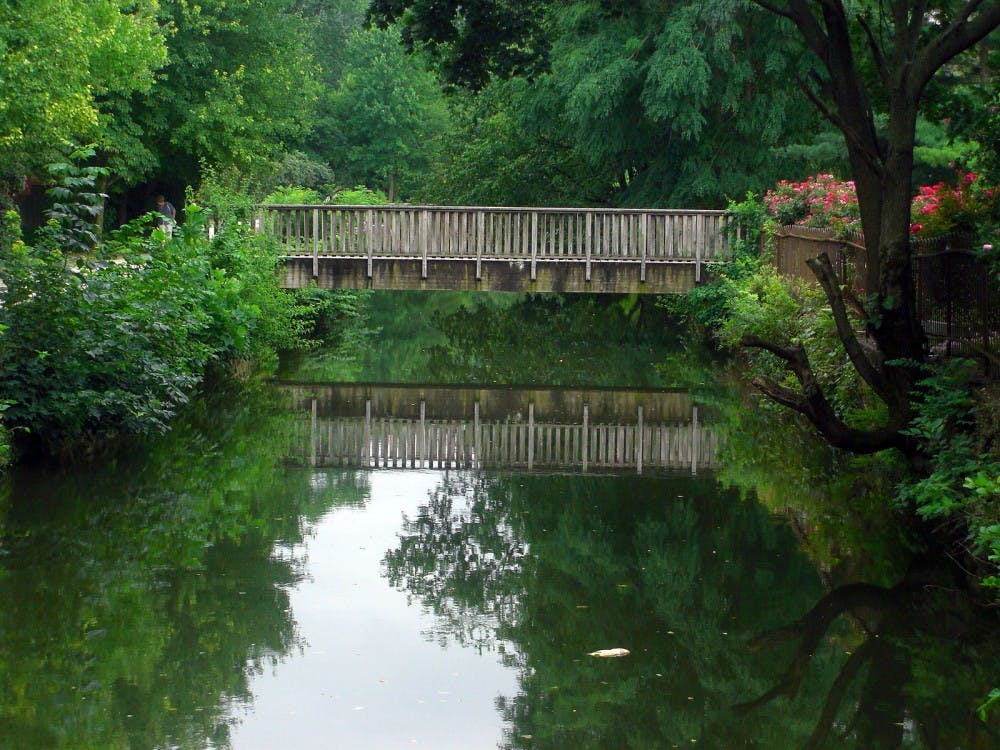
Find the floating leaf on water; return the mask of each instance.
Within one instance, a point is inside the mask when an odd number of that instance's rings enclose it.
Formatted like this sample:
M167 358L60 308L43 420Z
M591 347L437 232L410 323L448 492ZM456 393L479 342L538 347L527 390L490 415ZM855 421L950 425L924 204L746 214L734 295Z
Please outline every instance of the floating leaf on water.
M618 648L603 649L588 653L588 655L593 657L602 658L615 658L627 656L631 653L628 649L617 647Z

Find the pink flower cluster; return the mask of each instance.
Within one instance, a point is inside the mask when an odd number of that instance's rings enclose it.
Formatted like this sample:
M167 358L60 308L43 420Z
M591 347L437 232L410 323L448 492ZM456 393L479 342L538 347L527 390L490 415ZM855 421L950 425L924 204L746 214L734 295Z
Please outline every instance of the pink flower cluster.
M827 228L832 228L839 231L852 231L860 228L860 219L854 183L850 181L838 181L832 174L818 174L800 182L783 180L765 194L764 199L768 212L782 224Z
M860 231L860 215L854 183L850 181L838 181L832 174L819 174L798 182L783 180L765 194L764 201L767 210L781 225L795 225L831 229L838 233ZM994 197L993 191L980 188L976 173L965 173L960 175L956 185L950 186L943 182L920 188L912 203L910 232L919 236L933 236L952 231L965 229L975 224L976 218L985 214Z
M993 190L979 189L978 176L974 173L963 173L954 186L941 182L920 188L912 203L911 214L913 222L910 228L911 233L918 236L933 236L956 230L967 229L974 224L977 216L986 212L993 197Z

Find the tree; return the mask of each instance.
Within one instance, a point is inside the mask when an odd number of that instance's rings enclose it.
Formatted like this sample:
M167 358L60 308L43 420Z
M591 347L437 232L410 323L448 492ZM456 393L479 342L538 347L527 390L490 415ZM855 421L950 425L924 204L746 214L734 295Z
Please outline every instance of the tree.
M436 152L439 134L447 129L446 112L442 95L431 76L416 59L407 56L401 47L398 30L358 29L346 39L345 50L350 62L337 86L323 102L323 109L313 137L314 147L333 167L341 183L367 185L384 189L392 202L395 198L401 181L416 170L425 170Z
M122 0L38 0L34 2L4 3L0 6L0 162L14 188L19 188L23 176L60 157L68 144L97 139L103 103L110 99L148 90L154 82L154 72L165 63L166 51L162 30L156 19L157 2L140 5Z
M185 186L197 184L204 164L238 168L247 173L268 168L272 160L303 139L318 93L315 69L309 51L309 22L300 15L293 0L209 0L198 4L177 0L161 0L160 24L167 30L168 60L151 89L143 93L106 102L102 148L107 166L129 187L151 178L179 193Z
M840 0L774 2L753 0L758 6L792 23L812 56L811 65L796 76L805 96L843 134L855 183L866 242L865 265L867 299L864 335L874 346L866 346L849 319L847 301L826 255L810 263L830 302L839 337L859 375L888 406L888 419L876 429L858 429L845 424L820 388L803 347L796 343L778 343L748 336L743 343L767 349L786 363L801 385L797 391L766 380L757 380L757 386L773 399L805 415L832 445L858 452L871 452L892 446L910 448L902 431L912 417L912 400L921 371L914 365L926 359L926 341L916 308L913 284L910 221L915 136L921 98L936 73L962 52L979 42L1000 25L1000 2L976 0L932 3L908 0L853 4L849 10ZM884 112L885 128L878 127L878 112Z
M512 203L608 204L713 207L777 178L779 162L772 151L780 144L810 139L819 116L794 104L797 93L791 83L773 73L795 66L798 48L758 42L780 36L777 20L759 12L748 13L731 0L711 3L624 3L562 2L537 6L534 37L522 45L545 54L530 80L502 81L498 62L482 61L486 68L457 80L482 92L460 114L467 123L443 172L442 186L466 194L479 188ZM421 17L423 5L417 2L402 16L372 14L379 23L398 16L405 37L429 46L437 60L461 54L471 17L455 21L457 39L429 32L432 19ZM448 72L458 64L458 58L440 64Z
M831 445L864 454L892 447L915 450L903 431L912 417L912 406L926 353L926 340L916 310L912 276L912 249L909 232L916 131L923 96L936 75L1000 26L1000 0L890 0L844 3L840 0L752 0L756 13L746 3L723 0L710 3L677 2L668 4L675 15L702 6L702 17L717 29L711 59L732 57L748 86L762 85L761 76L769 77L764 90L773 90L775 76L796 82L806 100L842 134L857 191L867 248L863 264L869 298L853 306L862 313L861 336L849 315L849 305L828 260L822 256L811 265L829 299L839 337L855 370L887 407L887 417L880 426L859 428L847 423L824 392L800 343L745 336L744 345L766 349L780 359L797 381L797 388L761 378L756 383L768 396L806 416ZM446 60L441 68L456 81L482 82L490 75L515 73L528 67L522 63L502 67L503 56L470 57L463 52L470 39L485 37L496 1L431 3L426 0L372 0L371 17L380 22L401 21L411 42L427 44ZM552 2L526 3L520 37L509 39L510 27L497 28L498 39L522 52L533 52L540 68L557 28L548 20L570 3ZM658 74L665 93L705 86L705 56L699 56L697 34L681 35L691 43L663 50L667 56ZM749 44L733 29L760 23L760 11L783 21L767 38L767 45ZM786 48L788 68L752 66L756 47ZM700 113L679 109L669 95L660 106L675 126ZM635 5L621 2L602 2L599 8L611 20L629 15ZM638 59L648 38L638 38L634 56ZM646 96L647 88L625 91L626 97ZM459 77L454 67L472 64L473 70ZM595 98L593 107L607 107L605 99ZM679 30L672 25L663 32L677 36ZM618 78L630 71L627 63Z

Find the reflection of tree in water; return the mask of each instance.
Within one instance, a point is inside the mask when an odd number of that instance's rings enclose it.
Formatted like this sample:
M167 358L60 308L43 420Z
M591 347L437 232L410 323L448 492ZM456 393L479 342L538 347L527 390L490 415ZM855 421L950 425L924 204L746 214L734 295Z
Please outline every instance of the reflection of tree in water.
M250 703L250 678L294 649L298 641L288 593L304 574L301 543L313 524L334 502L361 503L368 489L349 475L333 480L310 471L278 469L285 417L257 398L245 398L227 408L196 406L189 420L165 438L131 446L139 461L122 458L115 466L52 477L48 471L37 482L20 472L5 494L7 515L0 523L0 596L6 604L0 611L0 747L51 748L200 748L226 746L234 705Z
M419 596L429 609L446 615L443 623L454 637L466 640L483 619L496 621L493 637L512 642L519 652L521 694L499 701L510 726L507 748L645 748L697 743L711 747L788 746L790 741L804 742L812 728L807 716L766 706L750 717L736 717L729 708L750 690L766 691L771 655L749 652L742 645L749 636L803 610L821 594L818 578L806 560L795 552L793 537L757 506L718 491L711 481L680 477L661 479L553 476L448 478L414 519L408 519L398 547L385 557L390 579ZM633 655L616 661L587 658L589 651L615 646L628 647ZM817 655L817 667L833 675L833 648ZM822 695L806 686L801 696L813 706L821 705Z
M836 587L793 624L766 632L750 641L753 648L768 648L785 641L798 642L794 653L774 686L757 698L737 705L734 710L744 715L781 697L792 700L810 675L810 662L820 642L840 615L855 617L860 636L829 686L828 693L804 748L811 750L845 745L872 749L910 747L945 748L993 748L1000 740L1000 722L994 714L991 725L976 718L971 709L995 680L1000 663L997 612L984 609L963 590L960 576L951 574L948 562L916 559L902 582L891 588L862 583Z
M435 321L445 340L429 349L429 376L435 382L459 382L466 383L572 385L654 387L662 384L651 363L660 360L665 350L665 327L653 324L639 325L642 311L650 320L658 314L652 299L591 295L528 295L509 307L465 307L435 316Z
M520 670L521 694L497 701L509 725L506 748L640 748L680 746L796 748L989 747L997 738L971 711L997 674L996 618L976 614L948 582L927 580L924 568L894 588L855 584L824 594L814 568L797 550L791 533L758 505L719 491L710 481L682 477L661 479L548 476L493 477L450 474L415 517L406 520L398 546L384 558L389 577L441 616L441 632L481 648L505 647L505 661ZM633 655L623 659L592 659L587 652L614 646L628 647Z
M504 496L488 491L492 482L483 476L462 473L446 475L414 518L405 518L399 547L385 554L385 567L392 585L420 599L441 621L434 638L444 643L451 637L463 645L473 645L482 651L498 649L497 631L501 624L510 625L516 622L518 597L523 593L520 577L528 549L517 533L517 519L511 518L509 504Z
M899 477L886 457L852 457L832 452L787 411L731 403L721 475L727 484L743 488L782 513L792 504L803 545L829 583L829 593L787 619L793 624L766 631L750 640L752 647L775 655L777 662L767 671L777 678L766 690L747 690L736 702L737 712L749 716L764 706L800 706L799 691L815 685L824 692L823 703L810 711L811 728L801 747L919 748L972 748L1000 746L1000 714L992 712L989 725L977 717L975 709L996 683L1000 668L999 613L981 608L967 589L967 575L945 561L914 558L914 550L924 548L915 529L888 500ZM816 670L813 654L833 637L842 644L835 674Z

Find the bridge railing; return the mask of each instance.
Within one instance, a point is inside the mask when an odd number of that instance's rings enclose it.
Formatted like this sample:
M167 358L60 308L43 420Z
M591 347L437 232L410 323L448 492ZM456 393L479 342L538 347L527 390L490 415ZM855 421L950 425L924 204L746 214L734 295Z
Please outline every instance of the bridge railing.
M290 256L314 256L528 261L576 261L705 262L722 259L727 255L724 210L517 208L477 207L401 206L270 205L263 208L262 228L280 240Z
M691 423L683 424L644 424L641 407L634 423L588 424L585 415L583 424L535 422L529 415L528 420L449 420L346 417L317 417L314 404L312 419L299 422L290 438L287 457L315 467L422 469L494 469L527 471L614 472L643 473L670 470L688 470L695 474L701 469L714 469L720 436L713 425L700 425L695 407Z

